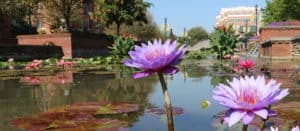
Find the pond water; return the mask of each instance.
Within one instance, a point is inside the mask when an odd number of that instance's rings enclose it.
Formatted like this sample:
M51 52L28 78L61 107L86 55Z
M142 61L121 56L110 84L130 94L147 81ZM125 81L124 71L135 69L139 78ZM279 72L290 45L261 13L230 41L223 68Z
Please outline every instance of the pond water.
M0 130L7 131L21 130L10 125L11 121L17 118L33 115L40 112L44 112L50 109L66 105L69 105L81 102L124 102L135 103L141 105L139 111L129 114L125 120L130 124L126 127L115 128L112 130L149 131L164 131L168 130L166 114L156 114L148 109L155 107L164 109L164 99L158 77L155 75L145 78L133 80L129 77L134 71L129 72L121 69L113 72L107 71L73 72L69 71L45 76L30 76L18 77L11 79L0 80ZM226 73L220 68L210 61L201 61L195 64L181 65L180 67L181 71L172 76L165 76L173 108L178 112L174 114L174 122L175 130L181 131L185 130L192 131L237 130L241 130L241 123L230 128L221 124L219 116L221 112L227 110L219 105L211 98L211 91L219 82L223 82L232 77L230 74ZM300 98L300 83L299 62L285 61L262 61L258 61L258 65L255 69L257 74L263 74L268 78L273 78L283 83L282 88L291 88L290 95L280 103L287 107L276 108L281 112L282 116L270 119L269 124L277 126L283 129L287 129L294 124L299 124L300 113L299 108ZM201 103L204 99L212 103L206 108L201 108ZM257 124L254 122L249 130L256 130ZM119 115L112 118L123 119Z

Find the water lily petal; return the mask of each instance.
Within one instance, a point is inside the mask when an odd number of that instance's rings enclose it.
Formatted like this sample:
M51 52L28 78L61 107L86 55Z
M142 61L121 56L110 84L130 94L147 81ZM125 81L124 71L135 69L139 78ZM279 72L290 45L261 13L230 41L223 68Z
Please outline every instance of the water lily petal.
M226 122L228 123L229 127L230 127L236 123L244 117L247 113L244 111L238 110L234 110L236 111L232 111L231 113L225 115L226 119L224 120L228 120Z
M154 73L155 72L147 70L145 71L136 73L131 77L134 79L136 79L148 76Z
M268 110L266 109L262 109L254 111L255 114L263 118L264 119L266 119L268 115Z
M274 99L269 103L273 104L276 103L285 97L289 94L289 89L284 89L280 91L278 95L274 97Z
M179 70L177 67L170 66L168 67L164 70L163 71L162 73L170 75L173 74L177 73Z
M268 116L277 116L278 114L276 111L269 109L268 110Z
M243 124L248 125L254 118L254 114L252 112L248 112L243 118Z
M122 61L124 65L128 66L133 67L139 68L143 66L142 64L135 62L137 61L131 60L125 60L123 61Z

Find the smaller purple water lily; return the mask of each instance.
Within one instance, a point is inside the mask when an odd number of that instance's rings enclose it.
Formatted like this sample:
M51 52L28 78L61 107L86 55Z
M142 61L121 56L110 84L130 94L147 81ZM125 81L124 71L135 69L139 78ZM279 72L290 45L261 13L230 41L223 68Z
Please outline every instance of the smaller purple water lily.
M242 119L243 125L248 125L254 118L255 114L265 119L269 116L277 115L276 112L268 108L269 106L278 102L282 99L289 94L288 89L281 89L279 88L281 84L272 79L267 83L266 82L264 76L258 76L257 78L245 76L244 78L242 77L239 79L233 77L233 81L228 81L229 86L223 84L219 84L213 91L212 98L217 101L220 105L230 108L225 115L224 119L225 123L228 123L230 127Z
M144 43L140 46L135 46L134 50L129 52L131 59L127 60L124 60L123 63L127 66L134 67L143 70L142 72L135 73L133 76L134 80L135 79L148 76L156 72L166 74L172 74L177 73L178 69L175 65L179 64L180 61L184 54L185 54L186 50L184 46L181 46L178 50L177 47L176 41L172 42L168 39L163 45L161 41L162 40L154 40L152 44L149 40L148 45L144 44Z

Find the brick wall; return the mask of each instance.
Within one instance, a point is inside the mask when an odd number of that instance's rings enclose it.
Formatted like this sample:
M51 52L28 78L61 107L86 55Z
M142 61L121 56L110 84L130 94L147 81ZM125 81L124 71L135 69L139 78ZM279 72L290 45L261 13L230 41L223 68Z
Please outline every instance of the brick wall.
M101 55L104 56L108 55L109 51L107 47L111 45L112 45L113 41L111 41L103 39L94 39L88 38L72 37L72 56L75 57L90 57L97 56Z
M300 28L299 26L295 26L293 27L265 27L260 30L260 35L259 39L260 41L259 56L264 56L272 58L288 59L293 57L292 53L293 49L293 45L291 40L289 40L268 41L272 38L292 38L298 35L300 35ZM266 43L267 40L268 42Z
M59 33L61 34L57 34L37 35L21 35L17 36L19 46L20 45L44 45L48 42L53 42L56 46L60 46L62 48L64 56L68 58L81 57L90 57L102 55L107 55L109 51L107 47L111 45L112 45L113 41L105 40L107 39L95 38L88 38L76 37L72 37L70 33Z
M60 46L62 47L64 56L68 58L72 58L72 47L71 34L69 33L59 33L61 34L57 34L41 35L21 35L17 36L19 46L20 45L44 45L48 42L53 42L56 46Z
M288 59L292 58L292 55L293 45L291 41L272 41L265 43L262 45L261 46L260 51L259 49L260 56L273 58L282 59Z
M259 38L261 43L273 37L293 37L297 35L300 35L300 26L298 26L293 27L267 27L261 28L260 32L260 36Z
M272 49L271 51L272 57L285 57L290 58L291 56L292 49L292 45L291 41L284 41L280 42L276 42L272 43Z

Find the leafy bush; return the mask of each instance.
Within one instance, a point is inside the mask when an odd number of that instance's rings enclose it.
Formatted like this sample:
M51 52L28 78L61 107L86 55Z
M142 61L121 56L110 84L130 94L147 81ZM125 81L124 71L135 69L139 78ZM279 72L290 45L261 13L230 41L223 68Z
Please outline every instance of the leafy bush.
M198 59L196 60L205 59L207 57L210 52L208 51L191 51L193 52L189 52L187 55L187 59Z
M234 54L234 48L236 48L236 45L239 41L239 35L235 35L233 29L231 25L230 27L226 29L225 27L215 28L215 31L211 34L209 38L211 42L210 42L213 53L215 53L215 56L216 54L218 58L222 58L223 56L227 54L232 55Z
M128 56L128 52L133 49L135 44L134 40L128 37L117 36L115 40L114 45L113 45L110 47L108 47L112 50L111 53L112 56L118 59L123 58L127 56Z

